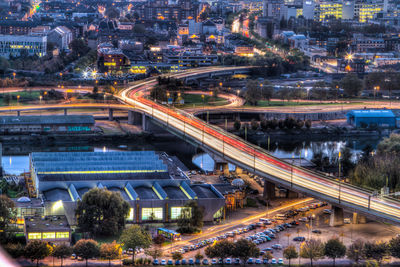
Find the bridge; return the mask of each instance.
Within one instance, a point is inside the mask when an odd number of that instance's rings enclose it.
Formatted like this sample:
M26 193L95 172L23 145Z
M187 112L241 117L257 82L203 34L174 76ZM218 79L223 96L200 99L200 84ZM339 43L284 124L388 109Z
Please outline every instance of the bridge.
M120 92L117 98L129 105L111 104L75 104L10 107L0 108L0 111L15 111L57 109L71 109L89 108L118 109L129 111L128 120L132 122L135 114L142 113L142 124L148 117L166 129L187 139L219 157L239 167L263 177L270 183L278 184L293 191L299 192L331 203L334 207L333 225L340 222L335 221L336 214L340 218L344 208L372 218L378 220L394 224L400 225L400 202L389 197L376 197L370 191L347 184L331 177L290 164L271 155L265 150L249 143L244 140L217 127L206 123L192 114L156 103L146 98L146 91L153 87L157 82L157 78L153 77L139 82ZM244 72L249 67L208 67L194 69L170 75L175 78L200 77L209 74Z
M218 127L206 123L192 114L153 102L145 97L145 92L156 84L156 78L151 78L124 90L120 93L119 98L137 110L141 110L147 116L156 121L170 131L177 133L189 139L220 157L248 171L263 177L270 182L281 185L287 188L328 202L335 206L334 213L339 217L342 212L341 207L375 219L395 224L400 224L400 201L387 197L376 197L370 191L347 184L317 172L312 171L290 164L271 155L266 150L253 145L234 135L229 133ZM170 75L175 78L182 78L205 75L207 73L214 73L222 71L245 69L247 67L228 67L222 68L210 67L191 70L189 72ZM333 220L332 225L338 223Z

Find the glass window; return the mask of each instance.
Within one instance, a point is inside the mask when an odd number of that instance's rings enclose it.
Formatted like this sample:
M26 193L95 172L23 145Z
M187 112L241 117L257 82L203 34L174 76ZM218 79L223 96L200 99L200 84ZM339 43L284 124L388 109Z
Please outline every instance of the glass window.
M163 218L163 208L142 208L142 220L162 220Z
M55 237L55 232L45 232L41 235L43 235L43 239L54 239Z
M41 239L41 233L28 233L28 239Z
M134 209L132 208L130 208L129 213L126 219L130 221L134 220Z
M69 237L69 232L57 232L56 234L56 238L59 239L68 239Z
M182 211L183 212L185 213L185 217L189 218L191 217L191 213L189 208L181 207L171 207L171 218L172 220L177 219L182 215Z

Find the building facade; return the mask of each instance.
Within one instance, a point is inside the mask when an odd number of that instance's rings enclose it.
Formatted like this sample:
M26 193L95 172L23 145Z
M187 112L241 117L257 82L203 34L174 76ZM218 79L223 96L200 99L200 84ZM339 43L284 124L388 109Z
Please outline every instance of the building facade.
M35 55L41 57L46 55L47 43L47 36L18 35L0 35L0 56L7 58L11 56L10 55L18 57L25 52L29 55Z

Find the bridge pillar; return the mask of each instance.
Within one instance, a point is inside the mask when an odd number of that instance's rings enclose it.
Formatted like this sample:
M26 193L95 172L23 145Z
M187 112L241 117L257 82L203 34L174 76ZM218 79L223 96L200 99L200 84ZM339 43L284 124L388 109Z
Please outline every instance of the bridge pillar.
M20 116L21 115L21 111L17 111L17 116Z
M146 116L143 112L142 117L142 130L145 131L147 130L146 123Z
M264 199L269 200L275 199L276 195L275 194L275 184L270 182L266 180L265 179L264 186L264 190L263 195Z
M297 192L289 190L290 189L287 189L286 194L286 198L298 198L299 196L299 194Z
M235 168L235 174L239 175L243 173L243 169L237 166Z
M332 212L330 216L330 221L329 225L332 227L341 226L344 224L343 209L335 206L332 206Z
M366 217L357 213L353 213L353 224L365 224L367 221Z
M113 121L114 120L113 115L113 109L108 109L109 113L109 118L108 119L109 121Z
M229 171L229 164L225 162L219 162L217 163L216 161L214 169L218 174L223 174L225 176L229 176L230 172Z
M64 110L64 114L65 116L69 114L66 113L68 113L66 107Z
M128 124L133 125L134 123L134 112L132 111L128 111Z

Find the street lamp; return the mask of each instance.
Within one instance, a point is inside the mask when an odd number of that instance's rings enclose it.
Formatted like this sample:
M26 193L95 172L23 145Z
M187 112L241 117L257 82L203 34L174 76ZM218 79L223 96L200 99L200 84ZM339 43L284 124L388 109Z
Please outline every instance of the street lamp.
M204 100L205 102L205 98L204 94L201 95L203 104L203 111L205 109L205 105Z
M39 97L40 103L41 105L42 98L43 98L41 94Z
M338 169L339 185L339 191L338 198L339 204L341 201L341 151L339 151L338 158Z
M17 95L17 105L19 105L19 103L20 95Z
M13 79L15 79L16 75L15 71L14 73L13 71Z
M380 86L374 86L374 107L376 104L376 92L380 90Z

